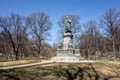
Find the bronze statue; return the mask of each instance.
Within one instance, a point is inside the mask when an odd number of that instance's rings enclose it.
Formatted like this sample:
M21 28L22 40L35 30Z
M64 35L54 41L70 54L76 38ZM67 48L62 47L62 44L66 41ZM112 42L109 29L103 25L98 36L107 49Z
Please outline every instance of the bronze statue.
M68 16L66 16L65 23L65 33L71 33L72 32L71 29L71 21Z

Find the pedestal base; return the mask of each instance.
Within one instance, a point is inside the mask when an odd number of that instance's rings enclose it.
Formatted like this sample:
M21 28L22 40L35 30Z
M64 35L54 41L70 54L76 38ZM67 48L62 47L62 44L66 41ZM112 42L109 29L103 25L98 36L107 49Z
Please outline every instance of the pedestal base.
M77 49L74 50L72 49L63 50L65 49L59 49L58 51L57 49L57 54L55 58L54 56L51 60L54 62L78 62L82 60L84 60L80 55L79 50Z
M82 59L76 58L78 57L71 56L59 57L61 56L57 57L58 56L54 57L51 59L53 62L78 62Z

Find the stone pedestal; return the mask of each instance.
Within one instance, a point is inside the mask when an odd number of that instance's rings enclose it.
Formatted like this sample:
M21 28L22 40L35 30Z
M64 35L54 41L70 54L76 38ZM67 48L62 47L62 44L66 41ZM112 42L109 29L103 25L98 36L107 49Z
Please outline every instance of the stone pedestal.
M70 33L64 33L63 40L63 48L64 50L68 49L68 44L71 39L72 39L73 35Z
M63 46L60 50L58 47L57 52L57 54L55 58L54 56L51 60L55 62L80 62L78 61L82 60L84 59L80 56L79 49L69 48L68 45L70 41L71 39L72 41L72 37L73 37L71 33L65 33L63 37Z
M53 57L52 60L54 62L79 62L81 60L79 58L72 56L63 56L65 57L59 56L55 56L57 57Z

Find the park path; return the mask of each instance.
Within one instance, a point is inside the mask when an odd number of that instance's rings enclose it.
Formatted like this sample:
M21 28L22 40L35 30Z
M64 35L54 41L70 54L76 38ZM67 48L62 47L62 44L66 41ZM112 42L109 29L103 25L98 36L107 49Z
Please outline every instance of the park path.
M45 60L40 62L34 63L25 64L19 65L15 65L11 66L1 67L0 68L1 69L5 70L6 69L19 68L31 66L40 65L41 64L52 63L52 61Z
M51 63L56 61L48 60L44 60L40 62L26 64L18 65L8 66L4 67L0 67L0 69L4 69L2 70L8 69L17 68L21 68L30 66L34 66L37 65ZM66 62L69 63L90 63L99 62L97 61L88 60L85 60L76 62L75 61L71 62ZM62 61L58 61L56 62L60 62ZM64 60L63 62L65 62Z

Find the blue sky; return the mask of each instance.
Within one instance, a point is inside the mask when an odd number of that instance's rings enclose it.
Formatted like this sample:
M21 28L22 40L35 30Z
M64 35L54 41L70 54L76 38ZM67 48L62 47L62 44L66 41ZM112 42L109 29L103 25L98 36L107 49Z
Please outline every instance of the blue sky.
M14 12L24 16L27 16L34 12L36 12L40 11L44 12L50 16L50 19L53 24L53 26L51 32L52 36L51 37L51 41L49 43L51 44L55 42L56 40L57 33L58 27L57 23L62 15L70 14L79 15L80 17L80 22L83 23L84 23L90 20L94 20L98 21L99 17L103 15L107 9L112 8L117 8L115 9L120 10L120 0L0 0L0 16L6 16L10 14L12 12Z

